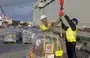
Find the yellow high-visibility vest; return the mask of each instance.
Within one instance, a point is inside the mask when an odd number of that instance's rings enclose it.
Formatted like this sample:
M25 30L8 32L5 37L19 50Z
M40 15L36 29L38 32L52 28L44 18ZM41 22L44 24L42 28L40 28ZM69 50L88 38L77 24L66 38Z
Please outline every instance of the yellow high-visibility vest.
M72 27L69 27L66 32L66 38L68 42L76 42L76 38L77 36L76 37L77 30L76 28L76 31L74 31L70 28Z
M42 24L39 26L42 31L44 31L48 29L49 28L44 25Z

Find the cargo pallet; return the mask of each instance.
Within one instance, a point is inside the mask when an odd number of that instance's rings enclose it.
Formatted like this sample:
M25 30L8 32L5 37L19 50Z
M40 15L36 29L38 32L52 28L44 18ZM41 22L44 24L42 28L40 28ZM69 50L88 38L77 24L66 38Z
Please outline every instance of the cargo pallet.
M16 44L16 42L3 42L6 44Z
M33 44L31 42L29 43L25 42L22 44Z

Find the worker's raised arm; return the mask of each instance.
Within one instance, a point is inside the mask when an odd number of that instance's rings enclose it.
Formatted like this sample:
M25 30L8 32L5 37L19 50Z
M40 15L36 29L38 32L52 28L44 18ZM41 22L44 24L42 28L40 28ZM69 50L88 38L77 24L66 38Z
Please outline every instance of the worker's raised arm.
M56 26L60 23L60 16L57 21L52 23L51 25Z
M62 26L62 28L66 31L68 28L69 27L65 25L60 17L59 18L56 22L54 22L53 26L55 26L59 24L60 22Z
M69 16L66 15L64 16L67 21L69 24L72 30L75 31L76 29L76 25L70 20Z
M67 27L63 22L62 19L60 19L62 26L62 28L66 31L68 29L68 25Z

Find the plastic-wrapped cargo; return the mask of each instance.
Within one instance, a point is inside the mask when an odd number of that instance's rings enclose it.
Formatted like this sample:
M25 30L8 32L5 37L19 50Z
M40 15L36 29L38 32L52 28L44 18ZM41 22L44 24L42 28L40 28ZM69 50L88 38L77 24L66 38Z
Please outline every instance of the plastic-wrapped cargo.
M23 29L22 34L22 42L25 43L30 43L31 35L30 34L31 32L29 30L25 29Z
M33 33L38 33L42 32L38 30L40 29L33 27L26 27L28 28L23 28L22 33L22 39L23 43L32 43L32 36L35 34Z
M16 42L18 43L22 43L22 28L16 28Z
M6 32L4 42L16 42L16 35L15 28L8 28Z
M34 54L34 58L43 58L41 57L47 58L51 58L49 57L53 58L58 57L62 57L63 53L62 45L61 44L59 40L61 38L57 35L52 33L38 33L33 36L33 41L32 46L33 50L34 50L32 54ZM27 58L29 57L30 58L31 56L31 50L32 52L31 48L28 53Z

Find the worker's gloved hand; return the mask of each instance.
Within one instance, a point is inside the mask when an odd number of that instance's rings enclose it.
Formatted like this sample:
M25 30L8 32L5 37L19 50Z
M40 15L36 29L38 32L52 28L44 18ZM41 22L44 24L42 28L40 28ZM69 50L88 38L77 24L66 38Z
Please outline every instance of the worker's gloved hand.
M62 19L59 20L62 21Z
M52 22L51 25L53 27L57 24L54 22Z

